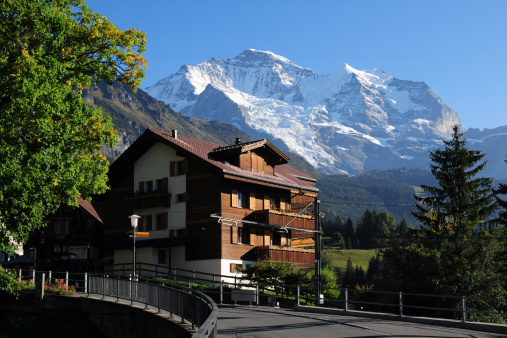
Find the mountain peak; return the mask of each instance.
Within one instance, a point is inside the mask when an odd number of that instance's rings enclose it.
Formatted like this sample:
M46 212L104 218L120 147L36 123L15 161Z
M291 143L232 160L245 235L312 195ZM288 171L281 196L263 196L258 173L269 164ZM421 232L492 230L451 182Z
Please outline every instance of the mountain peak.
M281 149L289 150L303 156L320 171L327 173L344 173L355 174L366 170L386 168L385 161L390 161L390 167L412 167L427 166L427 151L436 147L442 138L450 135L452 125L460 123L458 115L443 103L428 87L412 81L399 80L376 68L368 70L358 70L345 63L331 74L321 74L295 64L286 58L269 51L247 49L234 58L217 58L192 66L147 89L150 94L169 104L176 110L193 117L230 123L256 138L270 138Z

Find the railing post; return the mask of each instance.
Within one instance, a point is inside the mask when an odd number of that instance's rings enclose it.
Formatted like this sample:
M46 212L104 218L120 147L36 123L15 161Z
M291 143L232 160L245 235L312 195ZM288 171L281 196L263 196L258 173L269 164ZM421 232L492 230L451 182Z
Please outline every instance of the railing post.
M195 270L193 270L192 275L192 283L195 283Z
M399 292L399 316L403 316L403 297L402 292Z
M466 321L466 300L465 296L462 296L462 302L463 318L463 323L467 322Z
M85 291L84 289L85 293L89 294L88 293L88 276L87 272L85 272L84 279ZM50 277L51 275L51 270L50 272Z
M35 273L36 273L35 269L33 270L32 271L32 282L35 283Z
M213 287L215 287L215 273L213 273Z
M189 294L192 295L192 283L193 282L189 281L189 287L190 289Z
M102 278L102 300L104 300L105 296L105 275L103 275Z
M160 301L160 296L161 286L159 283L157 286L157 313L161 314Z
M300 306L300 285L298 285L297 288L297 306Z
M69 277L69 273L70 272L66 271L65 280L65 284L68 288Z
M117 281L117 302L119 302L119 298L120 286L120 276L118 276Z
M22 270L20 267L19 272L18 278L20 283L22 282Z
M147 311L148 307L148 280L146 280L145 296L145 308Z
M223 281L221 281L220 284L220 304L223 304Z
M175 266L173 269L173 280L176 281L177 269Z
M260 299L259 286L257 283L256 288L256 298L257 308L260 304Z
M133 306L133 285L132 276L133 275L129 274L129 282L130 294L131 306Z
M348 288L345 288L345 311L348 311Z

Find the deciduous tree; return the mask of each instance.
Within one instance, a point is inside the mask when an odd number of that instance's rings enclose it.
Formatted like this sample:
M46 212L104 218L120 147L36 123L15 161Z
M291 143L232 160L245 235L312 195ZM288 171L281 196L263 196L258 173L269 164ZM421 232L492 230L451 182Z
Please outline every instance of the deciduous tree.
M12 252L12 242L24 242L29 232L44 225L44 217L55 211L61 204L76 205L79 195L88 198L91 194L102 193L106 190L108 162L101 152L102 145L112 146L116 141L117 135L110 118L104 118L100 110L94 110L88 107L81 98L81 91L95 81L104 80L110 84L113 80L129 85L135 91L145 73L146 61L141 55L145 48L145 34L136 29L122 31L118 29L106 18L93 12L79 0L5 0L0 3L0 146L0 223L0 251Z

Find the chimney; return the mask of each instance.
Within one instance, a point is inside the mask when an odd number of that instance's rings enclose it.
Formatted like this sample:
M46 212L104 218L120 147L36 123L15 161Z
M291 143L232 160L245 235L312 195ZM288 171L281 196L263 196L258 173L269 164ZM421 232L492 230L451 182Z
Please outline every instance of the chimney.
M172 129L172 137L175 139L179 138L178 137L178 132L175 128L173 131Z
M241 144L241 138L237 137L236 140L235 144L237 144L235 145Z

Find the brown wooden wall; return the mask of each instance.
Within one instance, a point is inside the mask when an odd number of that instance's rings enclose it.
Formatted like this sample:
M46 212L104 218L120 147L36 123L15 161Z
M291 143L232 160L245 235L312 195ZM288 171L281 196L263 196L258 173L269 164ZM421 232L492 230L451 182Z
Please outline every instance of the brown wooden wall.
M186 204L186 213L188 236L195 241L186 245L186 260L219 259L221 255L221 226L216 218L211 218L209 214L220 213L220 196L221 177L217 174L211 171L210 167L205 165L200 161L191 158L188 160L187 189L188 198Z
M133 191L138 189L133 187L134 176L133 165L127 165L116 171L114 176L109 176L109 181L111 189L106 192L105 199L105 206L106 214L104 222L104 244L106 252L106 256L112 256L115 248L127 247L131 246L132 239L128 237L127 232L132 230L128 216L132 215L133 210L130 210L127 198Z

